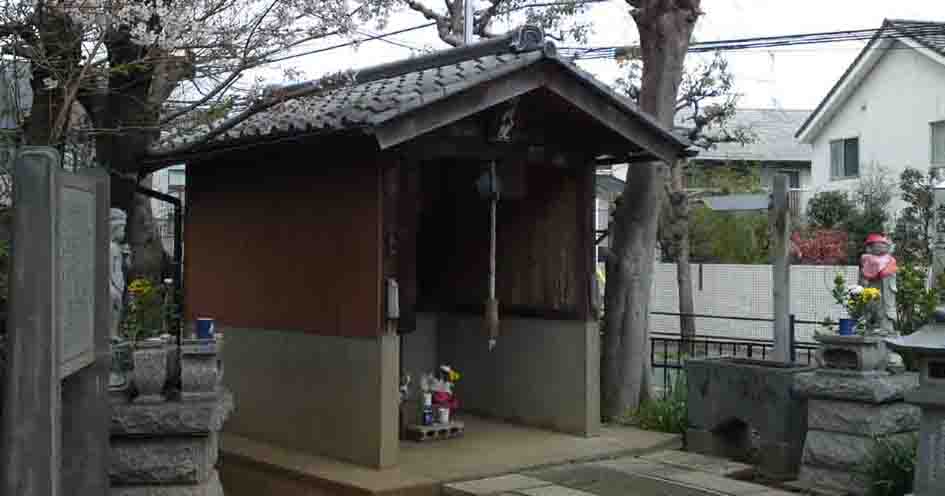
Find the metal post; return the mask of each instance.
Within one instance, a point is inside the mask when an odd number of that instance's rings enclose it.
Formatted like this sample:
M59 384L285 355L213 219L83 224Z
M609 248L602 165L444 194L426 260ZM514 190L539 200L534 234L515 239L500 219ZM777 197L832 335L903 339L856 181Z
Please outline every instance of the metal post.
M175 276L174 277L174 300L176 311L175 333L178 344L182 344L184 305L182 290L183 286L182 233L183 205L179 202L173 204L174 210L174 242L173 251Z
M473 0L464 0L464 28L463 35L464 45L470 45L473 41L474 20L473 13Z
M790 359L791 363L797 363L796 334L796 317L793 313L789 315L789 337L790 355Z

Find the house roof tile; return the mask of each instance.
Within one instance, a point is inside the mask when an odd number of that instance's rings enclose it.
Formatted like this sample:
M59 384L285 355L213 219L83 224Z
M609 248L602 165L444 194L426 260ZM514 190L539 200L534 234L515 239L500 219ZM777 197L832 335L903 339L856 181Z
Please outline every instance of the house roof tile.
M416 109L545 60L549 61L568 72L594 91L601 93L625 112L683 148L689 144L669 132L648 115L640 111L636 105L572 63L557 57L553 45L542 40L537 44L533 39L530 46L510 35L501 50L485 55L463 58L463 50L476 50L475 46L443 51L424 57L426 62L411 59L353 72L356 84L324 93L313 86L310 92L288 99L255 114L206 143L201 143L199 148L213 148L227 142L253 141L262 137L299 132L332 132L376 126ZM211 128L203 126L184 130L175 130L162 135L157 153L200 142ZM306 83L279 90L305 90Z

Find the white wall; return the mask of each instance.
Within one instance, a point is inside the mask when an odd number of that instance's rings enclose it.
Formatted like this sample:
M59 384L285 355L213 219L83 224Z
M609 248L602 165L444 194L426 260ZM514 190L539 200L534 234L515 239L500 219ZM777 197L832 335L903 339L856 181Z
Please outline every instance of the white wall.
M732 316L771 319L773 314L772 285L772 265L692 264L694 313L728 317ZM791 311L797 319L821 322L828 316L835 322L842 316L840 307L835 303L831 294L834 278L839 270L849 283L856 283L858 266L791 266L791 288L790 299ZM701 335L764 339L772 339L772 323L701 318L696 320L697 333ZM651 312L678 313L678 295L676 277L676 264L660 264L656 266L650 304ZM679 333L679 316L650 315L651 332ZM818 325L798 325L798 341L810 341Z
M897 41L885 53L874 68L815 139L813 143L813 193L826 190L851 189L857 182L853 179L830 181L829 141L837 139L859 137L861 175L874 163L888 168L896 180L904 168L909 167L927 170L930 162L930 122L945 120L945 66ZM903 204L897 198L893 210L899 210Z

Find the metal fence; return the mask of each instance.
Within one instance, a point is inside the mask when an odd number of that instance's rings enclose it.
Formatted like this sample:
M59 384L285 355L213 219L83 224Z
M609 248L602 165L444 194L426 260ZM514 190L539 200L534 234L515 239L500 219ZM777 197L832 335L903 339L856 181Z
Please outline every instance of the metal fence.
M683 370L686 358L692 357L697 358L729 357L764 360L773 352L773 340L699 335L686 339L679 334L655 332L650 335L651 342L650 359L655 387L670 388L679 377L679 371ZM814 351L818 348L817 344L808 342L800 342L796 340L798 325L805 324L821 324L817 322L797 319L792 314L789 319L791 354L791 362L811 365L814 361ZM695 314L684 314L696 318L719 319L729 321L752 321L773 323L773 319L765 318ZM660 312L650 313L679 317L680 313Z

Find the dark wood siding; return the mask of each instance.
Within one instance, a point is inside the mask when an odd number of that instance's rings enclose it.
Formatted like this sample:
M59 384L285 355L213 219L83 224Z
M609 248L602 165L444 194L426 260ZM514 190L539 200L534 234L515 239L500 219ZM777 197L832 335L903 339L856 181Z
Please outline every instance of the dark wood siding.
M323 335L370 336L381 333L381 232L380 219L381 181L376 159L363 159L351 164L332 162L345 155L301 149L297 146L271 146L261 153L189 165L187 171L188 198L185 239L186 287L187 308L190 317L213 316L222 325L304 331Z
M592 227L585 216L591 207L586 207L586 182L594 178L584 169L533 165L525 168L524 186L517 184L517 195L503 198L499 204L497 216L497 296L503 308L538 314L561 314L581 318L586 317L588 282L586 275L590 269ZM421 216L419 241L420 299L421 306L473 308L482 305L487 293L489 224L487 203L476 194L474 183L481 169L473 164L429 164L425 167L423 188L424 204Z

